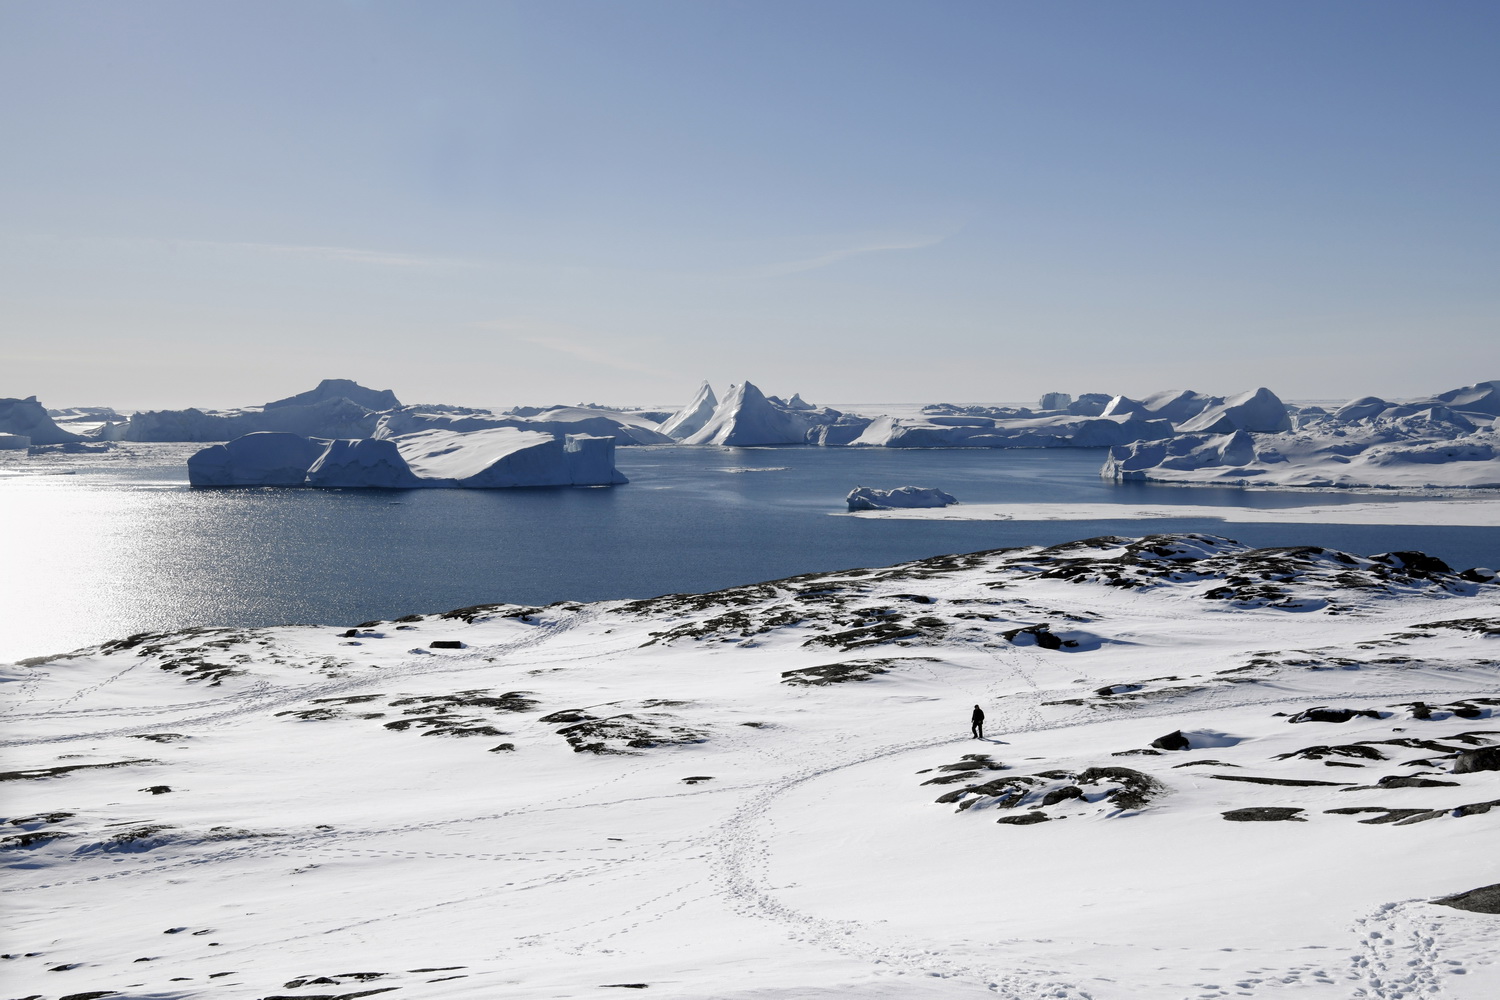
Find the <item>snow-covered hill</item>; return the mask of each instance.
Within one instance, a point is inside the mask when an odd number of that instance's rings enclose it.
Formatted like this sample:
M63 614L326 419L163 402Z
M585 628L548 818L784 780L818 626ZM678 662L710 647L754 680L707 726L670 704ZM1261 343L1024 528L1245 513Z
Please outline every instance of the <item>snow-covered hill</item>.
M1255 550L1209 535L1108 538L807 575L708 594L534 608L498 604L342 628L210 629L143 635L5 670L6 952L0 970L8 995L44 997L596 997L636 988L653 997L1427 997L1485 998L1500 991L1493 944L1500 916L1430 902L1500 882L1500 585L1412 552L1369 558L1322 549ZM975 703L988 714L985 740L968 734Z

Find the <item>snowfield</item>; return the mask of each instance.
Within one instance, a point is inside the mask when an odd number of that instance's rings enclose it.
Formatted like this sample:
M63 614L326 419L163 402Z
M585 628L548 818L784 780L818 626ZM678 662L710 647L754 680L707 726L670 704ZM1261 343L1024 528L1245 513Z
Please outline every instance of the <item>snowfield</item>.
M1500 584L1487 572L1460 573L1415 552L1365 558L1317 548L1256 550L1210 535L1100 539L802 576L708 594L534 608L494 605L347 627L217 628L138 636L4 669L6 942L0 975L10 997L538 997L833 998L1493 997L1500 994L1496 915L1433 901L1500 883ZM985 740L968 737L973 704L988 714Z

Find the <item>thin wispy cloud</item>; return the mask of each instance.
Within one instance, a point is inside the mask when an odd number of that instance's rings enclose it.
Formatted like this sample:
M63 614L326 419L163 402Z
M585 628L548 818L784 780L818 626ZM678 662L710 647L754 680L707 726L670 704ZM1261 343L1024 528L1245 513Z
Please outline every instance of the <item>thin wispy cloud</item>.
M957 233L962 227L940 234L865 242L832 250L816 256L771 264L744 272L745 277L772 277L815 270L868 254L895 251L920 250L938 245Z
M531 320L497 320L473 324L478 327L503 333L513 340L614 370L671 378L671 373L642 362L603 350L588 342L593 335L586 331L565 325Z

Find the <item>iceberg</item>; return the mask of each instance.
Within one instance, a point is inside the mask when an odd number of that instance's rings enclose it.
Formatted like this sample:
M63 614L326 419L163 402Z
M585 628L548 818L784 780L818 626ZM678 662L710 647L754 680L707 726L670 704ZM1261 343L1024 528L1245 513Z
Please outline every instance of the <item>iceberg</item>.
M629 481L614 466L614 438L585 435L558 435L512 428L491 428L470 432L431 430L396 437L324 440L283 432L257 432L199 451L188 460L189 482L195 486L300 486L330 488L489 488L620 485Z
M701 430L711 419L718 404L718 401L709 383L704 381L692 401L676 412L659 426L659 430L674 440L681 440L689 437Z
M344 379L324 379L312 390L265 404L264 409L268 410L289 406L310 406L330 400L344 399L372 411L382 411L400 408L402 404L392 390L376 390L365 387L352 380Z
M256 432L201 450L188 458L189 484L196 486L293 486L303 484L311 466L325 450L329 443L286 432Z
M28 447L81 442L83 437L58 427L46 409L34 395L24 398L0 398L0 433L29 438Z
M1167 421L1128 416L1079 417L1064 412L1029 417L927 416L921 419L885 416L875 418L851 444L855 446L910 448L1017 448L1106 447L1130 442L1166 438L1173 434L1173 427Z
M378 416L371 436L379 438L393 437L429 430L447 430L463 432L502 428L537 431L557 435L612 436L618 444L632 445L672 444L674 440L657 429L655 422L642 417L617 411L585 407L553 407L528 416L498 415L484 411L456 414L444 411L428 411L415 408L405 408Z
M864 487L856 487L845 497L849 511L888 510L900 508L941 508L958 502L955 497L935 488L904 486L887 491Z
M1274 395L1263 389L1208 406L1178 429L1186 432L1164 441L1130 443L1113 448L1100 473L1112 479L1245 485L1372 487L1500 487L1500 439L1495 428L1496 418L1484 412L1496 399L1491 389L1500 383L1489 382L1405 403L1392 403L1371 395L1357 398L1328 413L1312 406L1298 413L1295 425L1276 430Z
M30 436L5 433L0 433L0 450L27 450L31 445L31 441Z
M1237 431L1247 431L1263 433L1280 433L1291 429L1291 421L1285 404L1270 390L1262 387L1207 406L1196 415L1175 426L1178 431L1184 433L1228 434Z
M367 438L331 441L305 473L305 485L326 488L385 488L390 489L413 488L426 485L451 485L446 482L425 482L413 473L395 442L391 440Z
M252 433L267 431L286 432L314 438L343 439L387 438L428 430L470 431L505 427L562 435L609 436L624 444L668 444L673 439L657 430L655 421L643 416L590 407L558 407L537 411L531 416L444 405L403 406L391 390L373 390L346 379L323 379L315 389L259 406L224 411L184 410L144 411L133 414L125 426L110 428L108 438L144 442L191 441L202 442L227 441Z
M562 439L550 433L504 428L494 428L470 432L432 430L390 439L412 472L421 480L464 488L501 488L533 486L608 485L629 482L613 465L614 438L588 435L567 435Z
M387 390L370 390L347 379L322 380L316 389L257 407L220 411L207 411L195 409L136 412L118 435L121 440L140 442L199 441L224 441L260 431L275 431L327 438L361 438L371 436L378 425L378 412L359 400L374 402L396 401L394 395ZM352 399L341 392L350 392L359 399Z
M832 410L813 411L789 409L775 404L754 385L747 381L733 387L718 405L709 419L698 431L682 439L685 444L707 444L734 447L803 444L807 442L809 432L816 424L833 422L840 414Z

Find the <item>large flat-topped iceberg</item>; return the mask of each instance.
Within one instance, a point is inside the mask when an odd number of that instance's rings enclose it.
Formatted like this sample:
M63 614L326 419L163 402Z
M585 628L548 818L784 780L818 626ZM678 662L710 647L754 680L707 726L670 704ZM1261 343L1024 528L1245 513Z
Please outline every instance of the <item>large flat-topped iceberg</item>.
M331 488L492 488L614 485L629 482L614 466L614 438L583 435L557 435L501 427L471 432L434 430L387 438L321 440L282 432L257 432L198 452L188 460L189 482L195 486L301 486Z

